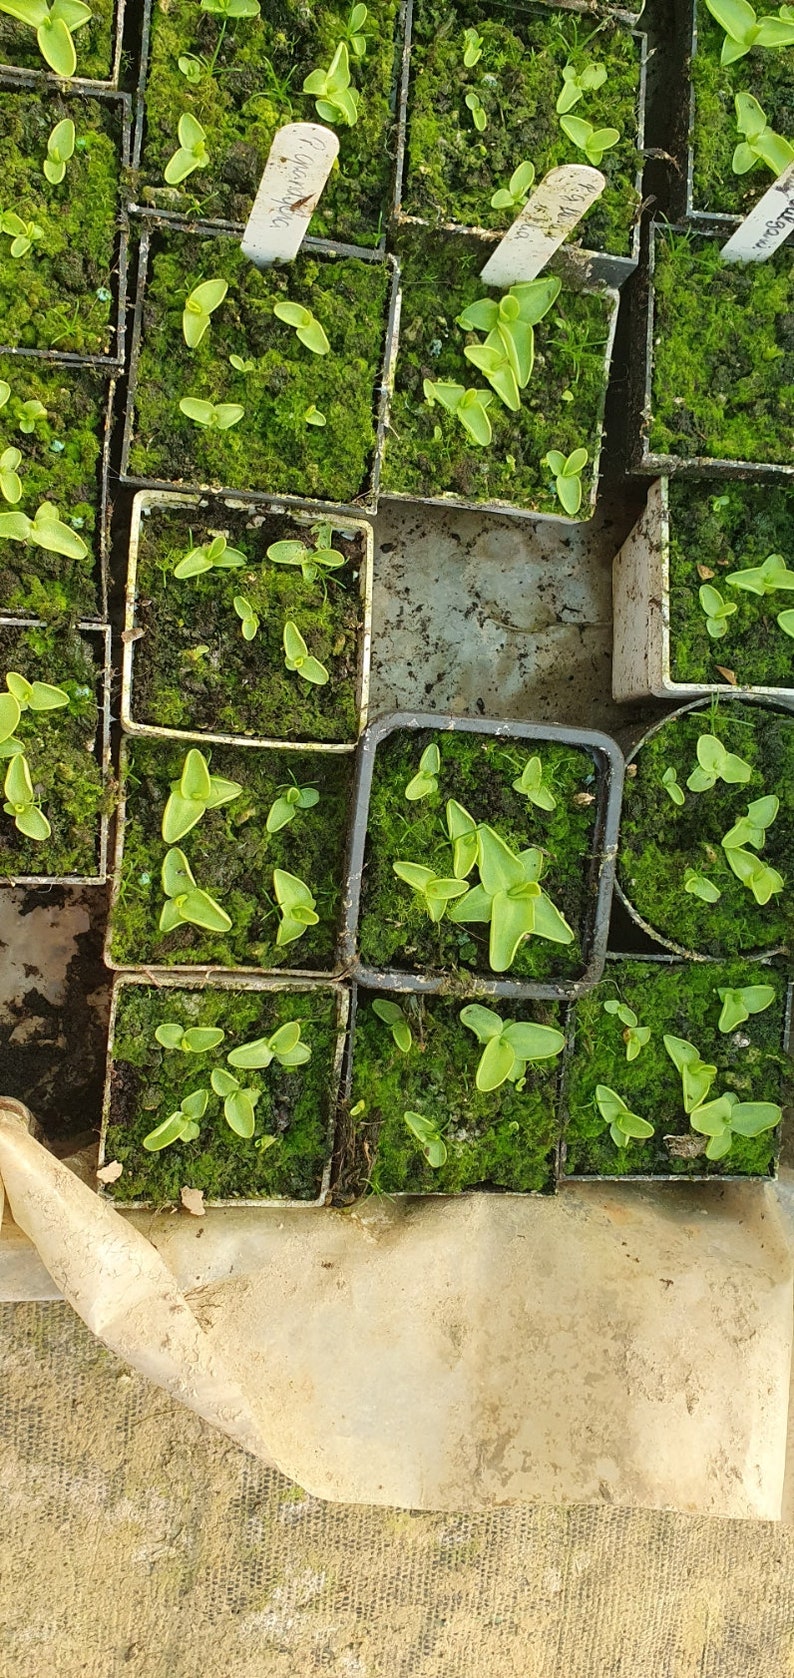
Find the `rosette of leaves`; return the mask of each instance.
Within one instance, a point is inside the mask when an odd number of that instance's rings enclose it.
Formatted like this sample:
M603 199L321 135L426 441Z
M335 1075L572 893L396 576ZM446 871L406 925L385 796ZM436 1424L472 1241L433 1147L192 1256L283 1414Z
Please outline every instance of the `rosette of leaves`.
M483 1092L493 1091L507 1081L514 1083L519 1090L524 1086L527 1065L531 1062L552 1058L563 1052L565 1036L557 1029L528 1021L504 1021L494 1010L478 1004L469 1004L460 1011L460 1020L484 1046L475 1077L476 1088Z

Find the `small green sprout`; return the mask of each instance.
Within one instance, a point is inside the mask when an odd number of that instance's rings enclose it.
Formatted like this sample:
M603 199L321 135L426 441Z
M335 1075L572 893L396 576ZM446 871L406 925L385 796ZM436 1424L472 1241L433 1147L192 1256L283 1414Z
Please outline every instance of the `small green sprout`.
M413 1039L410 1026L401 1007L393 1001L383 998L376 998L372 1004L372 1011L391 1031L394 1042L399 1051L406 1054L410 1051Z
M171 784L171 791L163 812L161 832L164 842L172 846L196 826L207 810L217 808L233 801L241 795L243 788L239 783L211 775L207 761L199 749L192 748L186 753L180 777Z
M438 792L438 776L441 766L440 752L436 744L432 743L425 748L420 758L419 770L407 784L404 795L407 800L413 802L419 801Z
M794 638L794 609L787 609L780 613L777 617L776 621L779 627L789 636Z
M766 1102L741 1102L734 1092L727 1093L691 1112L690 1123L693 1130L709 1138L705 1151L707 1159L717 1160L729 1153L735 1136L755 1137L779 1125L782 1118L782 1110L777 1104Z
M428 1164L435 1170L443 1166L447 1158L447 1149L436 1122L419 1113L409 1110L403 1112L403 1120L410 1132L418 1142Z
M247 642L254 640L260 627L260 619L250 600L246 596L236 595L233 599L233 607L236 614L241 621L241 632L243 639Z
M228 1125L233 1132L244 1139L249 1139L254 1135L255 1121L255 1109L262 1091L256 1087L243 1087L238 1079L222 1068L215 1068L210 1075L213 1092L224 1100L224 1116Z
M190 85L195 86L199 85L207 67L206 62L201 58L191 54L179 55L177 62L178 68Z
M500 300L488 297L474 301L457 318L455 322L465 330L486 331L487 336L483 344L465 345L464 354L486 377L499 397L511 411L519 411L521 391L529 382L534 362L534 327L546 314L560 292L561 282L554 276L527 282L516 282Z
M684 1110L689 1115L704 1102L717 1075L717 1066L703 1062L696 1046L686 1040L670 1035L664 1035L663 1041L666 1051L681 1076Z
M425 377L423 384L424 397L432 408L436 402L457 418L472 441L480 446L486 446L491 442L492 430L487 410L493 400L491 392L464 387L455 383L440 381L435 382Z
M496 1011L478 1004L469 1004L460 1011L460 1020L485 1047L478 1065L475 1081L477 1089L483 1092L491 1092L507 1081L514 1083L519 1091L524 1088L527 1063L552 1058L562 1052L565 1042L564 1035L556 1029L527 1021L503 1021Z
M224 300L228 292L228 283L222 279L210 279L201 283L192 290L186 300L182 317L182 327L184 340L189 349L196 349L209 329L211 315Z
M566 458L560 450L549 450L541 462L548 467L554 477L556 494L566 514L572 517L578 513L581 507L583 492L581 475L588 460L588 451L583 447L577 447Z
M774 1002L776 995L774 987L770 985L754 985L740 988L718 988L718 995L722 1003L722 1009L717 1028L724 1033L732 1032L752 1015L765 1011Z
M326 684L329 680L329 672L317 659L310 655L306 643L296 625L291 619L285 623L283 634L283 643L286 669L291 672L295 672L305 681L318 686Z
M29 252L34 244L44 238L44 230L34 221L25 221L14 212L8 211L0 215L0 232L11 237L10 256L15 259L21 258Z
M683 888L686 893L698 897L701 901L713 904L721 899L721 890L710 880L706 876L690 867L686 867L684 877Z
M33 842L43 842L51 835L51 825L37 803L26 757L20 751L11 757L4 784L4 790L6 801L3 805L4 812L12 817L18 831Z
M180 849L173 847L168 850L163 862L161 876L162 886L166 899L161 912L159 930L166 934L182 924L190 924L210 932L221 933L231 929L232 920L208 892L198 887L186 857Z
M788 569L783 554L770 554L759 567L751 567L728 574L725 580L728 585L762 597L780 590L794 590L794 572Z
M244 553L229 546L225 535L217 534L205 545L191 548L176 564L173 574L179 580L189 579L206 573L214 569L223 570L238 569L245 566L248 562Z
M203 427L223 431L230 429L242 419L245 411L244 407L238 404L215 404L203 399L185 397L180 400L179 405L180 411L197 424Z
M490 923L489 962L492 971L501 972L509 969L523 940L532 934L566 946L574 940L575 934L539 883L543 865L543 854L538 848L529 848L516 855L494 829L482 824L478 831L478 858L480 883L472 888L450 909L450 919L456 923L479 922Z
M453 875L456 879L463 880L467 879L479 858L479 841L482 824L478 824L458 801L449 799L446 806L447 833L453 846Z
M560 125L568 139L580 150L584 151L589 163L597 168L600 164L606 151L615 146L620 140L620 131L613 127L596 128L586 119L563 115L560 119Z
M738 93L735 97L737 127L744 138L735 148L732 160L732 171L743 176L759 163L766 165L776 177L794 160L794 147L782 136L773 131L759 102L750 94Z
M439 923L443 918L451 901L469 891L465 881L437 876L432 868L399 859L392 864L394 873L422 899L426 911L433 923Z
M794 17L789 6L780 6L778 18L770 15L759 18L748 0L706 0L707 9L725 32L720 63L724 66L736 61L747 54L754 47L776 49L794 44Z
M22 482L18 473L18 468L22 460L21 452L13 447L9 447L0 454L0 495L11 504L15 504L20 500L22 493Z
M303 417L306 424L320 428L324 427L327 423L326 417L317 407L313 402L306 409Z
M480 133L484 132L487 127L487 114L477 93L472 90L465 95L465 103L471 114L475 129Z
M268 1068L274 1060L285 1069L292 1070L309 1062L311 1058L311 1047L301 1040L301 1021L290 1021L283 1024L267 1038L261 1038L242 1045L230 1052L227 1057L228 1064L237 1069L255 1070Z
M327 70L318 69L313 71L305 78L302 91L306 94L315 96L315 110L322 120L332 124L343 123L352 128L358 120L360 97L358 91L351 87L350 62L347 42L343 40L338 45Z
M482 55L483 39L475 27L471 26L464 29L463 34L463 63L466 68L473 68L479 61Z
M179 120L178 127L179 146L167 163L164 172L164 179L168 185L179 185L195 171L209 166L211 160L206 141L206 133L201 123L191 113L183 113Z
M512 173L507 187L497 189L490 201L491 207L495 209L509 209L517 212L525 204L535 179L535 167L530 161L522 161Z
M294 328L299 341L313 353L319 355L324 355L330 352L330 344L323 327L310 310L304 306L293 301L285 300L277 302L274 306L274 313L277 319Z
M69 696L62 688L40 681L30 682L18 672L7 672L5 679L8 692L0 693L0 745L11 741L23 713L29 710L35 714L48 712L69 705ZM0 752L1 757L8 753Z
M229 357L230 364L234 370L246 375L256 370L256 360L251 358L245 358L238 354L232 353Z
M597 1106L602 1117L609 1126L611 1137L616 1146L622 1149L626 1148L630 1140L645 1140L654 1135L654 1127L646 1120L631 1111L621 1096L610 1087L599 1084L596 1088L595 1097Z
M667 792L671 800L675 805L680 807L685 804L685 794L677 779L677 772L674 766L668 766L661 776L661 784Z
M177 1022L164 1022L155 1029L155 1039L163 1047L170 1050L178 1050L187 1054L196 1054L205 1053L219 1046L225 1035L224 1031L217 1027L193 1027L185 1028Z
M548 812L553 811L557 805L557 801L549 786L544 782L541 758L535 755L530 758L525 765L519 778L512 782L513 790L525 797L536 807Z
M776 795L767 795L751 802L748 806L746 815L740 818L724 836L721 842L724 849L743 847L749 845L755 849L762 849L766 840L766 831L774 822L779 812L779 800Z
M732 846L725 849L725 856L733 872L743 885L752 892L758 906L765 906L770 900L772 896L781 893L785 888L785 882L778 870L763 862L761 858L739 846Z
M66 166L74 155L76 132L72 119L64 119L53 127L47 142L47 156L43 164L43 172L47 180L54 185L62 183L66 174Z
M320 795L316 788L309 786L300 787L291 784L284 789L270 807L266 821L266 831L271 834L280 831L292 822L300 811L316 807L320 800Z
M88 546L79 534L61 521L57 507L50 503L42 503L32 519L19 511L0 513L0 538L17 541L71 558L83 558L88 552ZM16 454L15 450L7 452Z
M696 748L697 764L687 779L687 787L694 792L710 791L720 779L727 784L746 784L752 776L752 767L738 756L728 751L713 733L699 736Z
M278 868L273 873L274 890L281 917L276 940L277 947L282 947L301 938L309 926L318 925L319 919L315 906L316 901L308 886L298 877Z
M19 431L26 435L30 435L34 432L36 423L40 420L46 418L47 410L44 404L37 399L30 399L19 405L17 424Z
M177 1141L193 1141L200 1135L200 1121L205 1114L209 1099L209 1092L205 1087L195 1091L183 1098L179 1108L162 1122L143 1139L142 1146L149 1152L159 1151Z
M44 60L57 75L67 80L75 74L77 59L72 34L92 18L91 9L80 0L55 0L51 7L46 0L0 0L0 11L35 30L39 49Z
M610 999L603 1003L604 1012L617 1017L624 1026L623 1039L626 1044L626 1059L630 1062L634 1061L651 1038L651 1028L639 1025L637 1014L628 1005L616 999Z
M724 638L728 632L728 619L737 612L738 608L735 602L726 602L718 590L710 584L703 584L699 590L699 603L706 616L706 628L710 637L715 640Z
M574 108L586 92L593 91L603 86L607 79L607 68L601 63L588 63L579 69L569 60L563 68L563 86L556 103L556 110L559 115L564 115Z
M311 584L320 576L330 571L342 568L346 562L345 557L331 547L332 528L328 523L315 526L313 533L317 539L317 547L313 550L297 539L284 539L271 544L266 551L266 556L274 564L300 567L303 580Z
M344 28L344 38L348 43L355 57L361 59L366 55L367 39L364 29L368 14L368 7L359 1L351 9L347 22Z

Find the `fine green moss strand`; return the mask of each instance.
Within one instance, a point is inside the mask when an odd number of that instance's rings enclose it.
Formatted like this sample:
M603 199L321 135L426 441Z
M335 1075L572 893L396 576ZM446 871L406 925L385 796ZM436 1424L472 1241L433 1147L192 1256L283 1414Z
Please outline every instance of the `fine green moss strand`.
M735 95L740 92L756 97L772 130L790 139L794 133L794 49L754 49L732 64L722 65L720 61L725 34L700 0L696 7L698 42L691 69L694 97L693 162L693 209L714 214L745 215L772 182L772 173L759 162L745 175L735 174L732 168L733 152L740 138L736 124ZM753 6L758 18L779 15L779 6L767 0Z

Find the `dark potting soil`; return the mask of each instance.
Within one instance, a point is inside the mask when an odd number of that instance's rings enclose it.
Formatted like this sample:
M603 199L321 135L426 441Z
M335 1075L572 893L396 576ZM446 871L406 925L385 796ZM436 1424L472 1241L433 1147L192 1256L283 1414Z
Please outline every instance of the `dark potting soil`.
M582 516L588 517L594 458L599 448L607 377L605 356L614 304L609 295L577 292L565 287L535 331L535 364L518 413L509 411L494 393L488 413L493 430L492 442L486 448L473 442L454 416L425 400L424 379L488 389L486 382L464 355L464 346L480 342L482 336L456 326L456 317L475 300L491 293L478 277L488 253L478 240L401 230L403 293L395 389L384 459L383 486L388 491L417 496L460 497L477 502L501 501L533 511L562 513L550 471L541 464L548 449L558 449L566 456L579 445L587 447L589 459L582 476L583 492Z
M586 962L585 929L593 900L593 849L597 806L595 762L587 751L541 740L536 744L454 732L398 732L377 748L369 808L358 939L360 960L372 967L457 975L465 987L466 975L539 981L571 979L581 973ZM431 922L419 895L394 875L392 864L398 859L432 867L440 877L451 877L452 849L446 833L445 808L449 798L457 799L476 821L487 821L515 852L534 844L544 852L546 866L540 883L575 933L574 942L565 946L532 936L521 944L508 975L490 973L488 958L489 926L475 923ZM558 802L552 813L537 809L511 787L532 755L541 757L544 775ZM418 770L423 749L435 741L442 756L438 792L417 803L405 800L405 787Z
M344 1193L456 1193L473 1187L528 1193L553 1189L558 1126L557 1093L559 1057L528 1065L524 1090L507 1081L495 1092L478 1092L474 1080L483 1049L471 1031L459 1022L461 1003L408 995L398 998L414 1038L408 1055L397 1049L390 1029L372 1011L373 992L359 992L353 1048L352 1107L363 1101L366 1109L348 1120L350 1130L341 1186ZM402 1116L409 1109L437 1122L448 1150L443 1166L432 1169ZM560 1029L560 1009L541 1002L499 1003L498 1012L504 1020L531 1020Z
M305 525L285 516L235 512L219 506L214 521L204 509L155 507L141 520L137 581L136 628L144 630L134 650L133 713L137 721L167 727L251 735L289 741L343 742L356 740L358 635L362 622L360 571L365 555L363 536L333 532L333 547L346 558L346 566L308 583L297 567L272 564L265 555L269 545L280 540L302 540L309 555L317 542ZM173 569L191 547L207 545L218 532L227 536L228 545L246 555L246 568L209 571L193 578L175 579ZM295 622L309 649L328 669L331 681L320 687L285 669L282 631L287 620ZM240 594L250 601L260 620L256 639L246 642L232 601Z
M127 815L119 894L112 918L112 956L118 964L202 965L330 972L334 968L352 766L351 756L210 746L205 754L213 774L241 783L245 792L232 802L206 812L199 823L179 842L200 887L211 893L234 921L231 931L217 935L186 924L165 935L157 929L164 900L160 874L167 847L161 837L162 814L172 783L180 776L187 745L139 738L129 743L126 777ZM276 867L299 877L311 888L320 920L295 941L279 949L275 943L278 925L271 880ZM300 812L290 824L273 835L266 832L266 818L273 801L291 784L315 786L321 795L317 807Z
M113 0L91 0L91 17L72 34L77 60L76 77L107 81L111 77L113 56L114 8ZM34 29L7 15L0 14L0 64L9 64L23 69L51 73L39 50Z
M600 89L587 91L569 114L590 121L596 129L608 126L618 129L622 139L604 154L599 167L608 179L604 192L573 234L587 248L628 256L639 199L636 184L640 61L638 44L625 24L610 18L589 18L537 5L523 9L485 8L471 0L418 0L414 9L408 119L408 157L402 209L435 224L446 222L506 231L518 209L492 209L490 200L498 188L506 187L520 161L534 163L536 184L555 166L587 163L586 155L566 137L554 105L563 86L562 69L569 61L579 70L590 64L604 65L609 76ZM475 26L482 40L481 56L473 68L464 66L464 28ZM464 98L474 91L487 116L487 129L478 133Z
M235 237L208 237L171 231L158 232L150 263L143 317L143 339L134 396L135 420L130 466L132 474L161 481L295 495L349 504L367 492L375 444L375 406L383 354L389 274L384 263L300 253L291 264L261 272L245 258ZM197 349L187 349L181 328L185 298L207 278L225 279L230 288ZM318 356L299 342L295 330L274 316L273 304L287 299L309 307L326 331L331 352ZM183 396L243 406L244 417L227 431L199 425L179 411ZM307 423L306 414L314 406L326 417L325 427ZM229 364L232 353L254 364L243 374Z
M714 683L726 680L716 666L731 668L740 686L794 687L794 641L777 625L776 617L793 599L785 591L762 597L726 583L727 574L761 565L770 554L794 555L794 491L777 484L720 483L713 480L698 482L675 479L668 483L670 538L670 661L673 680ZM718 589L725 601L735 604L738 610L727 620L727 634L716 641L709 636L698 592L704 581ZM714 574L704 578L703 568Z
M688 950L717 958L788 946L794 925L791 890L794 873L794 716L759 705L714 698L708 705L667 721L637 754L636 775L628 774L625 784L617 878L634 909L658 932ZM721 840L753 800L773 793L780 799L780 811L768 831L761 859L781 872L787 888L762 907L729 868ZM753 768L747 785L718 783L710 790L698 793L687 790L686 779L695 765L698 736L711 733ZM683 890L687 866L706 876L722 893L717 903L707 903ZM677 807L662 784L662 774L673 765L686 802Z
M690 68L695 98L693 134L693 208L715 214L745 215L773 181L773 173L761 162L744 175L733 173L732 160L736 145L744 139L736 123L735 96L740 92L752 95L760 104L773 131L790 140L794 129L794 48L754 49L740 59L726 66L720 63L725 34L700 0L696 7L698 42ZM758 18L779 15L779 7L766 0L753 7Z
M225 33L222 15L201 10L193 0L154 1L142 174L144 201L208 220L246 221L277 129L290 122L318 122L314 97L302 94L303 81L313 69L329 67L351 8L345 2L326 4L296 0L263 0L260 17L231 18ZM340 141L339 156L310 225L311 235L362 245L376 245L387 217L393 146L392 133L397 65L399 0L369 0L366 24L367 50L363 61L351 56L351 85L361 93L358 120L352 128L343 123L333 129ZM178 120L189 111L205 129L210 165L191 174L178 189L164 183L164 167L177 148ZM200 66L200 81L190 84L178 66L185 54ZM212 74L208 69L217 47L219 56Z
M119 110L92 99L5 89L0 96L0 150L4 204L26 222L36 223L41 232L24 256L13 258L8 234L0 240L0 344L90 355L105 354L114 348L116 246L121 164L121 120ZM75 149L61 184L50 184L43 172L49 135L58 122L70 118L76 129Z
M779 1144L779 1131L768 1131L754 1138L735 1136L729 1154L713 1162L702 1153L682 1158L665 1143L665 1136L693 1138L705 1148L707 1139L692 1131L682 1101L681 1077L663 1045L666 1034L694 1043L703 1061L719 1068L708 1099L731 1090L743 1101L785 1102L784 1078L791 1065L782 1048L786 1003L786 975L779 969L739 961L723 964L670 964L624 961L608 964L605 980L575 1003L573 1050L567 1070L565 1095L564 1172L572 1176L641 1174L687 1176L767 1175L773 1170ZM655 1136L617 1148L594 1100L598 1083L615 1090L632 1110L655 1126ZM717 1030L722 1006L717 989L773 984L777 999L729 1034ZM603 1009L604 1002L615 997L633 1009L641 1025L650 1026L653 1034L634 1061L627 1062L622 1023Z
M720 239L708 239L698 235L656 231L654 342L649 446L651 451L679 456L790 464L794 417L794 254L785 246L766 261L741 265L721 262Z
M11 386L11 396L0 410L0 453L11 446L19 449L23 458L18 469L23 488L16 509L0 505L0 511L18 510L32 518L43 500L57 505L61 519L78 531L89 549L82 559L70 559L24 543L0 538L0 611L44 618L94 616L100 614L99 567L101 489L99 481L108 383L98 372L64 367L55 368L35 360L18 359L0 356L0 378ZM47 411L28 434L19 429L24 403L39 400Z
M292 993L235 990L216 987L195 990L129 985L120 988L113 1041L109 1120L105 1148L106 1158L123 1164L123 1173L109 1189L116 1201L144 1199L160 1205L179 1200L182 1186L203 1190L208 1199L245 1198L317 1199L330 1151L329 1129L336 1095L337 1023L338 998L331 988ZM223 1114L223 1101L210 1089L211 1070L226 1068L226 1055L235 1047L270 1035L287 1021L301 1022L301 1038L311 1050L311 1061L290 1071L274 1061L266 1070L234 1073L246 1089L259 1089L254 1137L245 1140L232 1131ZM201 1087L211 1092L199 1136L191 1142L177 1142L160 1151L147 1152L142 1139L180 1105L185 1096ZM199 1054L163 1049L154 1037L158 1024L175 1021L186 1027L220 1027L227 1035L217 1049ZM278 1140L266 1148L256 1147L258 1138L274 1135Z
M103 787L102 771L95 752L101 747L102 640L68 627L13 627L0 625L0 675L4 692L6 672L15 671L31 682L38 680L58 686L69 694L69 705L46 712L24 711L15 732L24 747L36 799L51 825L50 838L34 843L18 832L10 815L0 815L0 876L93 876L99 869L99 816L107 810L109 794ZM6 759L0 763L3 781L9 767Z

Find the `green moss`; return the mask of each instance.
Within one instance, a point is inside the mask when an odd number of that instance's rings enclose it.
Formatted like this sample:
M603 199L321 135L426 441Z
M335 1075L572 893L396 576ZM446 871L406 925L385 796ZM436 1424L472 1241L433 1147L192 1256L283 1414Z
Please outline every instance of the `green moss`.
M680 456L790 464L794 412L794 291L792 287L792 251L784 247L767 261L744 265L721 263L719 242L694 235L656 232L655 307L650 450Z
M431 866L441 878L451 876L452 852L446 833L445 808L448 798L456 798L477 821L488 821L516 851L535 844L545 852L544 888L577 936L568 947L531 937L520 946L509 976L520 980L553 981L577 976L585 965L584 927L591 900L591 864L595 824L595 766L588 752L559 744L508 741L458 732L437 733L398 731L377 748L371 794L359 929L360 960L374 967L459 975L464 985L467 972L493 979L488 963L488 925L430 922L419 896L393 874L395 859ZM552 787L558 804L552 813L539 810L511 788L532 755L540 755L546 779ZM433 740L439 747L442 764L438 793L417 803L405 800L405 787L417 770L422 751Z
M607 377L604 363L612 306L610 299L595 293L577 293L564 287L555 305L535 330L535 366L528 386L521 394L521 411L513 414L495 396L489 410L494 440L484 448L473 443L454 416L424 400L424 378L489 388L464 355L464 345L481 341L481 335L466 332L455 324L457 315L488 291L479 278L485 254L479 241L404 230L403 295L396 382L384 462L383 487L390 491L419 496L455 496L478 502L504 501L530 511L561 512L550 473L540 462L550 447L567 454L581 444L588 448L590 462L583 475L583 516L589 516L587 502L592 482L592 463L598 449Z
M337 996L328 988L294 993L233 990L209 987L199 990L127 985L120 990L112 1054L111 1101L106 1144L107 1158L121 1162L125 1172L109 1189L116 1200L148 1199L158 1205L178 1200L183 1185L203 1190L208 1199L261 1198L317 1199L330 1150L329 1127L335 1096ZM245 1140L232 1131L224 1118L222 1101L212 1092L200 1134L193 1142L178 1142L155 1154L142 1149L143 1138L174 1110L191 1090L210 1087L211 1070L225 1067L227 1054L240 1044L271 1035L281 1024L299 1019L302 1036L313 1053L307 1065L287 1071L274 1062L264 1071L235 1074L246 1087L259 1087L255 1136ZM173 1020L187 1027L222 1027L227 1037L216 1050L197 1055L161 1048L154 1035L158 1025ZM278 1142L262 1151L255 1146L256 1138L276 1133Z
M99 817L105 803L100 766L94 753L100 738L98 701L101 679L101 643L99 637L90 638L65 628L28 628L3 626L0 630L0 673L4 690L6 671L16 671L30 681L43 680L62 688L70 695L69 705L47 713L23 712L15 734L23 742L35 794L52 828L50 839L36 844L18 833L9 815L0 814L0 877L94 875L98 872ZM9 764L0 761L3 780Z
M364 1099L367 1111L352 1120L351 1154L344 1176L360 1192L367 1186L379 1193L457 1193L468 1188L502 1189L525 1193L552 1190L557 1139L557 1059L528 1066L524 1090L506 1082L496 1092L480 1093L474 1083L482 1048L471 1031L459 1023L460 1003L410 996L398 999L412 1029L413 1043L407 1056L396 1048L389 1028L372 1013L370 992L359 992L353 1051L352 1105ZM447 1160L441 1168L431 1169L402 1116L406 1110L417 1111L437 1122L447 1144ZM497 1004L503 1020L533 1020L560 1028L559 1009L547 1003Z
M388 273L383 263L301 254L286 267L259 271L243 256L237 239L162 232L150 260L141 355L135 394L135 427L129 467L133 474L167 481L296 495L348 503L366 493L375 444L375 399L383 353ZM181 324L185 298L201 280L225 278L230 289L197 350L187 349ZM325 328L331 353L320 357L299 343L294 330L273 315L273 304L287 298L310 308ZM244 419L224 433L197 425L179 411L179 400L185 396L243 405ZM230 353L257 362L253 371L242 375L229 365ZM326 417L325 428L306 424L305 413L314 403Z
M111 351L114 346L116 243L120 164L120 113L94 99L4 91L0 97L0 157L2 161L4 203L26 221L34 221L44 232L23 258L11 258L9 236L0 238L0 342L7 347L35 348L94 355ZM78 138L62 184L52 186L42 173L48 138L54 126L66 117L73 120Z
M794 645L775 621L791 597L783 592L762 598L725 584L726 574L761 564L771 553L794 554L794 490L773 484L695 482L679 480L668 483L670 518L670 641L671 673L675 681L724 683L717 664L733 669L740 686L794 686ZM728 620L728 635L716 642L707 634L705 614L699 602L700 566L715 572L710 582L738 609Z
M745 175L736 175L732 169L733 152L741 137L736 124L735 95L741 91L757 98L771 127L789 140L794 132L794 49L755 49L736 62L723 67L720 60L725 34L701 2L696 6L698 45L690 68L695 98L693 137L693 209L718 214L745 215L774 179L771 172L762 164L757 164ZM766 0L754 7L758 17L778 15L779 7Z
M655 930L685 948L704 955L721 957L774 948L789 943L794 923L791 888L794 871L794 717L765 707L715 699L709 704L666 723L641 750L636 759L636 776L626 778L619 858L619 880L630 902ZM752 800L772 792L780 798L780 812L768 831L762 858L783 875L788 889L761 907L729 868L720 841ZM711 732L754 768L747 785L728 785L719 781L712 790L697 794L686 790L686 779L695 765L698 735ZM711 905L682 890L687 866L705 875L722 891L720 901ZM679 783L685 791L685 806L675 806L660 779L669 765L675 766Z
M334 535L334 545L349 563L324 581L304 582L299 568L276 566L266 559L266 547L278 540L303 538L309 552L316 544L305 527L284 516L233 514L220 507L215 522L189 508L154 508L141 524L136 625L145 632L134 648L134 718L153 725L307 742L333 743L356 740L357 637L360 626L359 576L363 557L363 538ZM231 546L246 554L248 568L225 571L215 570L191 579L174 579L173 568L192 546L205 544L221 530ZM320 688L285 670L282 638L286 620L295 621L310 650L329 670L330 682ZM261 621L255 640L245 642L232 600L240 593L250 600Z
M117 963L277 968L328 972L334 963L352 763L350 756L214 746L205 753L214 774L240 782L245 791L237 800L207 813L180 843L199 884L219 900L234 922L229 934L214 935L184 924L165 936L157 930L162 906L161 867L166 848L161 836L162 814L172 781L179 777L187 748L184 744L138 739L130 743L126 782L127 818L119 897L113 916L113 956ZM272 898L272 872L276 866L302 878L315 894L319 924L282 949L275 946L278 921ZM266 834L265 821L273 800L294 779L299 784L313 784L320 792L320 803L274 835Z
M606 978L573 1006L574 1046L567 1073L564 1171L570 1175L768 1175L773 1169L779 1145L779 1132L771 1131L754 1138L735 1138L729 1154L719 1161L709 1161L703 1153L691 1158L676 1156L665 1143L665 1136L694 1136L682 1104L681 1078L664 1047L663 1036L673 1035L694 1043L705 1062L719 1069L710 1097L733 1090L742 1101L785 1102L784 1069L790 1064L782 1049L786 991L785 975L768 967L744 963L670 965L627 960L608 964ZM594 1101L598 1083L614 1089L632 1109L655 1126L655 1135L645 1142L631 1141L625 1150L616 1147ZM765 1012L752 1016L736 1032L725 1034L717 1030L721 1009L718 989L770 983L776 987L776 1000ZM626 1061L621 1022L603 1012L603 1001L617 997L634 1009L642 1025L651 1026L652 1038L632 1063Z
M51 366L35 360L0 357L0 378L10 384L13 395L0 411L0 454L6 447L18 447L23 457L19 470L24 490L17 509L32 517L43 500L57 504L63 520L78 529L89 549L85 557L77 561L20 543L0 539L0 610L45 618L99 615L100 467L108 385L98 372ZM39 400L48 411L29 435L19 431L21 405L30 400Z
M223 19L200 10L193 0L158 1L154 8L143 161L144 199L204 219L246 221L276 130L290 121L317 121L313 98L302 94L303 81L312 69L329 66L350 9L345 0L329 5L291 0L264 0L261 18L232 20L220 50L214 74L192 87L178 69L178 57L188 54L210 63L219 39ZM339 157L310 224L312 235L373 246L381 234L386 214L391 169L390 150L398 0L368 0L368 49L364 63L352 62L352 85L361 92L360 117L354 127L338 126ZM164 168L176 149L178 117L189 110L205 128L211 165L192 174L178 191L164 186Z
M75 32L73 37L77 59L76 77L107 80L111 77L113 62L114 0L90 0L91 18ZM30 70L47 72L49 68L39 51L34 30L8 16L0 14L0 65L7 64Z
M538 182L554 167L588 161L563 132L554 104L563 85L562 68L570 60L578 69L589 63L603 64L609 72L605 85L584 95L571 114L591 121L596 128L611 126L620 130L621 142L606 152L599 166L608 180L604 192L574 234L588 248L628 256L638 204L637 108L640 72L638 47L627 26L612 19L585 18L535 5L518 14L483 16L486 8L472 0L423 0L415 6L408 116L408 159L402 209L436 224L444 222L502 230L509 226L517 211L490 208L495 189L506 186L519 161L533 161ZM470 70L463 65L463 30L475 25L483 41L480 61ZM464 97L474 90L487 114L487 130L477 132Z

